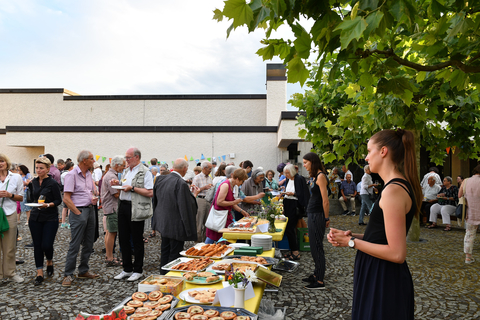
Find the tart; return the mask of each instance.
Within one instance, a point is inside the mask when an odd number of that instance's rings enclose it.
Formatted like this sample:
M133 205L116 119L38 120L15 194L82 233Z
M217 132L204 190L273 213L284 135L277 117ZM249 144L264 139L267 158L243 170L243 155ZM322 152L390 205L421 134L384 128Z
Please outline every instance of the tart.
M220 314L220 317L224 318L225 320L229 320L234 319L237 315L233 312L229 311L225 311Z
M250 320L250 317L246 316L238 316L233 319L235 320Z
M149 301L145 302L143 306L148 308L153 309L161 305L162 304L158 301Z
M125 307L123 308L126 314L131 314L135 312L135 308L131 306L125 305L127 306L123 306Z
M159 310L154 309L152 310L146 314L148 318L149 317L159 317L163 312Z
M159 291L153 291L148 295L148 299L152 301L156 301L163 297L163 293Z
M189 313L183 312L179 312L175 314L175 318L176 320L189 319L191 318L191 315Z
M172 301L173 297L170 295L166 295L164 296L158 300L161 303L159 304L163 304L170 303Z
M217 310L208 310L203 313L203 314L209 318L216 317L218 317L219 313Z
M198 315L194 315L189 319L194 320L208 320L208 317L204 315L202 315L196 314Z
M189 313L191 315L202 314L204 313L204 309L202 307L198 306L192 306L188 308L187 313Z
M154 309L159 310L163 312L164 311L170 308L171 306L171 304L161 304Z
M129 316L129 319L136 319L134 320L143 319L141 320L145 319L145 314L133 314Z
M136 292L132 295L132 299L134 300L143 301L141 302L148 300L148 295L146 293L142 292Z
M224 320L224 318L216 316L214 317L208 319L210 320Z
M142 301L134 300L130 300L132 301L127 302L127 306L130 306L135 308L144 306Z
M147 307L141 307L136 309L135 314L141 314L145 315L151 311L151 309Z

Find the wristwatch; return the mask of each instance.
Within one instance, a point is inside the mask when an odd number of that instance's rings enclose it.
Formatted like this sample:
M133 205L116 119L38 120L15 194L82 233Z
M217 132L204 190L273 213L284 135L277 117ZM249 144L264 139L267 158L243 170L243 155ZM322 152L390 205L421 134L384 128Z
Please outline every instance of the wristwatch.
M354 248L355 246L355 242L353 241L357 238L353 237L351 237L348 243L348 245L350 248Z
M132 186L131 191L132 192L136 192L134 191L135 187Z
M12 193L11 197L9 198L13 199L15 195L15 194Z

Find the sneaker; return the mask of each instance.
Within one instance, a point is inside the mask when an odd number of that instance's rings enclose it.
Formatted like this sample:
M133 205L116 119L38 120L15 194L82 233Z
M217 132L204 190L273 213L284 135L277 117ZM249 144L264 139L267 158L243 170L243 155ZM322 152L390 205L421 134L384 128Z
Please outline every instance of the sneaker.
M313 275L311 275L307 278L302 279L302 281L309 283L315 282L315 276Z
M62 284L62 286L71 286L71 285L73 281L73 276L67 276L63 279Z
M342 215L347 216L345 215L349 215L349 211L347 210L345 210Z
M25 248L34 248L34 244L32 243L25 245Z
M354 212L351 213L352 216L356 216L356 213Z
M68 223L66 223L66 227L69 229L71 229L70 224Z
M465 261L466 264L470 264L476 261L475 260L472 256L471 258L466 258Z
M114 277L115 280L121 280L125 278L130 278L128 277L132 276L133 272L128 272L122 271L120 274Z
M19 275L15 274L15 275L9 278L9 280L13 281L17 283L21 283L24 282L24 278L20 277Z
M21 241L22 240L22 236L18 236L17 241Z
M28 220L25 224L25 226L28 226Z
M60 227L61 228L65 228L66 227L65 223L62 223Z
M135 281L139 279L143 276L142 273L135 273L135 272L126 280L129 281Z
M304 288L308 289L313 290L325 289L325 286L323 282L322 284L317 281L315 281L308 285L304 287Z

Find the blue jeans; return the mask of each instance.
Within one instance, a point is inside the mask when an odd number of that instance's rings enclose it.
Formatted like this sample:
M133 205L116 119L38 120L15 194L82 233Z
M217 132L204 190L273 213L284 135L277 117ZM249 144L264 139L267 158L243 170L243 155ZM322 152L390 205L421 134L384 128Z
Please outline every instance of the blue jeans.
M368 194L361 194L362 205L361 206L359 218L359 223L363 223L364 214L370 211L373 205L373 204Z
M215 242L215 241L207 237L206 236L205 244L214 244Z

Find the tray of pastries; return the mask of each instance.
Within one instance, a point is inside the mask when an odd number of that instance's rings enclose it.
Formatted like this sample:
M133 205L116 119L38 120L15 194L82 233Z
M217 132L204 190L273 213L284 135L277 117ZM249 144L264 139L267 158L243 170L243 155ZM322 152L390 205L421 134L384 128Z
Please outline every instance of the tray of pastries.
M232 255L224 258L225 259L231 259L240 261L255 262L265 266L274 265L278 264L278 259L273 258L269 257L257 256L246 256L236 255Z
M260 264L256 262L244 261L230 259L226 259L217 262L207 268L207 272L213 271L219 274L224 274L226 270L227 271L231 271L231 270L233 266L234 270L244 271L247 269L254 271L259 267L265 268Z
M165 294L159 291L153 291L149 292L136 292L123 301L118 305L124 307L124 310L128 317L128 319L156 319L161 320L166 318L171 310L173 310L179 301L179 299L172 295Z
M162 267L163 270L176 271L203 271L210 265L215 262L209 258L179 258Z
M210 244L200 243L186 250L179 253L183 256L190 257L198 258L196 257L208 257L212 259L220 259L226 256L236 249L225 244Z
M240 308L221 307L215 306L186 306L184 307L176 308L169 313L166 319L169 320L183 320L185 319L194 320L258 320L258 316L250 311Z

